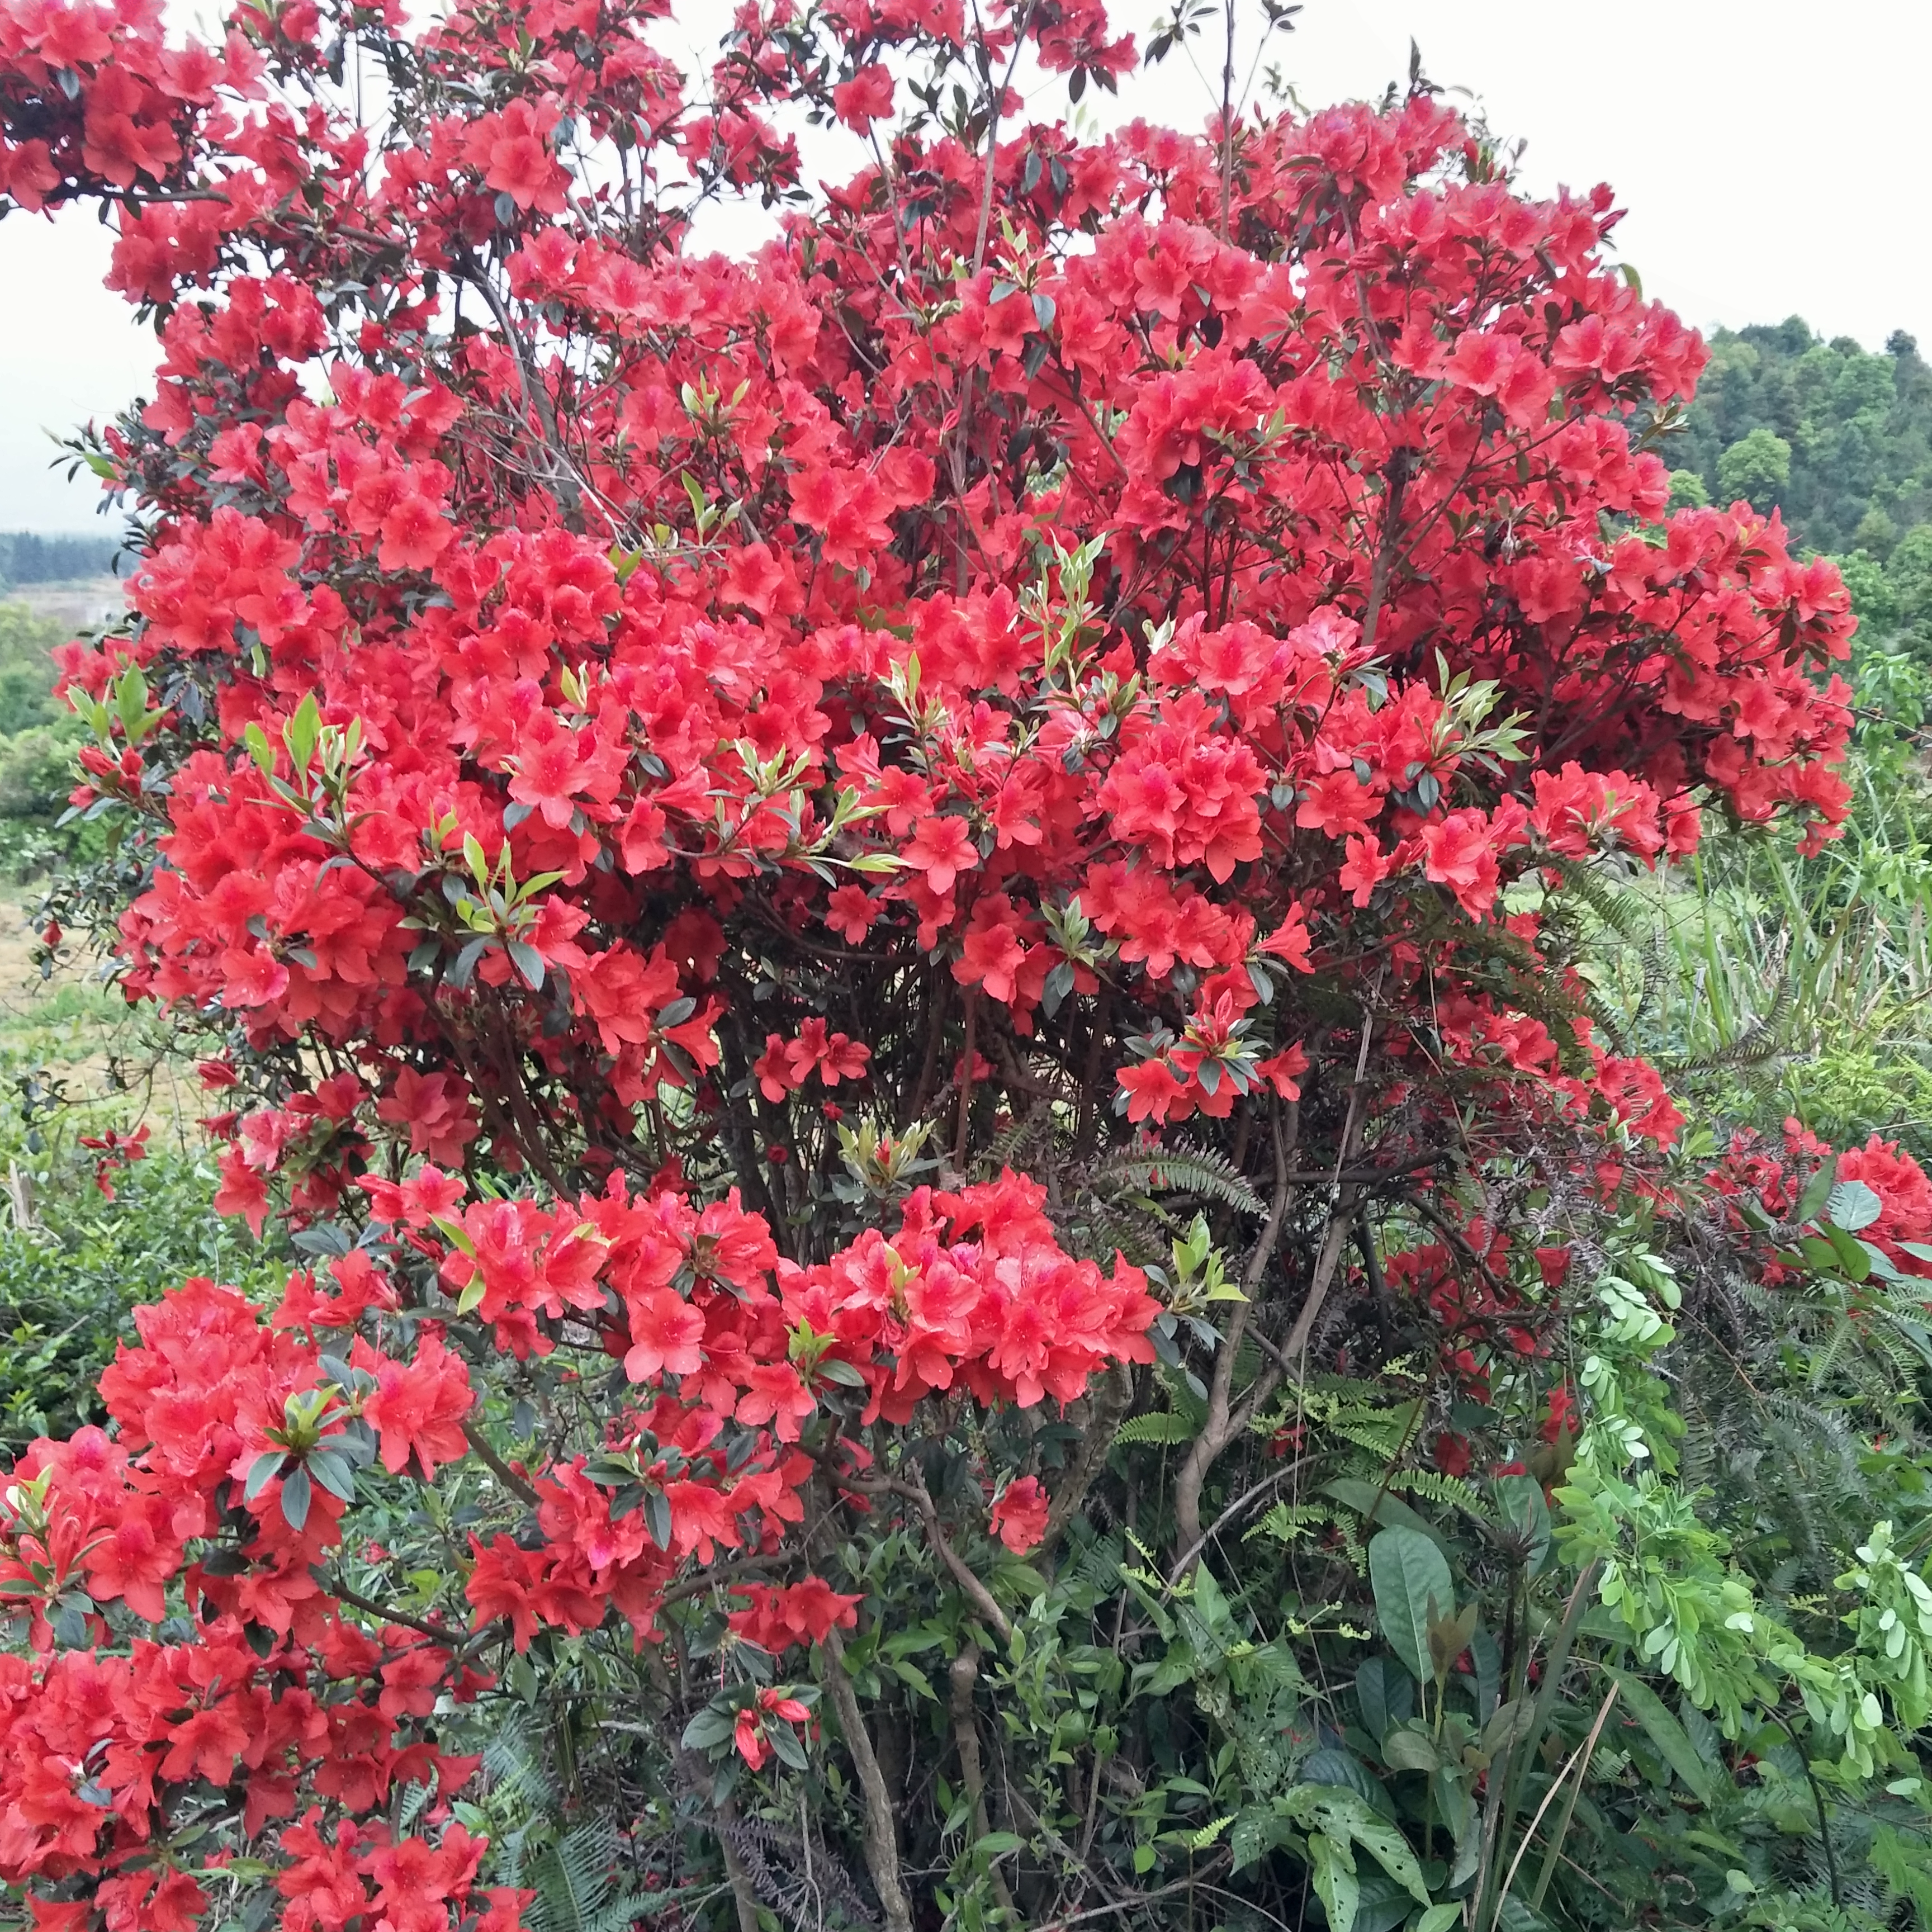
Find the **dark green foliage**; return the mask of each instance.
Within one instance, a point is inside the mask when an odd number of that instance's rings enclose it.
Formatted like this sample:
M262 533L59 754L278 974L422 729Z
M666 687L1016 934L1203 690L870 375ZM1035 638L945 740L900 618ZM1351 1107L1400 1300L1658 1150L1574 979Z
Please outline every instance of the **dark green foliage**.
M1777 506L1804 547L1832 554L1864 548L1882 563L1903 534L1932 520L1932 373L1909 336L1894 334L1884 353L1870 353L1848 337L1822 341L1800 317L1777 325L1715 332L1711 360L1682 436L1668 452L1672 470L1694 472L1714 502L1728 502L1742 494L1762 510Z
M62 854L100 843L100 832L94 826L55 830L76 778L74 755L86 734L67 705L56 697L51 652L73 635L72 627L53 618L41 617L20 602L0 602L0 874L17 880L41 874Z
M23 730L55 724L70 717L67 707L54 698L51 652L71 635L70 629L55 620L38 616L20 603L0 603L0 736L9 737ZM12 815L11 807L0 807L0 814Z
M0 580L16 584L51 582L118 573L128 568L128 560L122 553L122 538L113 533L52 536L20 532L0 534Z
M166 1152L118 1172L111 1201L95 1185L84 1150L48 1169L21 1149L15 1158L0 1161L0 1452L10 1460L38 1434L65 1435L83 1424L104 1419L94 1384L122 1338L132 1339L130 1311L198 1274L242 1286L280 1288L288 1264L249 1240L245 1230L209 1211L215 1178L213 1162Z

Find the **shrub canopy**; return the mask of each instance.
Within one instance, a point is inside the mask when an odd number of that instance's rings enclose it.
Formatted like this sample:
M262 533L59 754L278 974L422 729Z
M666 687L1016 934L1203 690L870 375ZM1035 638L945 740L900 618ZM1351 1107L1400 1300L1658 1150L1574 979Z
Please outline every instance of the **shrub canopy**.
M64 653L64 682L96 733L77 806L123 818L122 983L203 1033L229 1214L286 1216L313 1263L273 1307L199 1280L152 1308L102 1387L114 1426L29 1450L12 1478L4 1581L40 1650L6 1666L0 1866L43 1925L178 1928L266 1887L291 1930L513 1925L530 1898L484 1844L465 1709L581 1672L663 1736L651 1801L700 1824L746 1931L788 1899L784 1858L830 1846L824 1910L853 1919L1190 1912L1195 1856L1256 1900L1315 1886L1335 1932L1425 1909L1487 1923L1538 1737L1529 1661L1560 1672L1589 1588L1555 1576L1544 1490L1568 1480L1564 1550L1642 1655L1730 1732L1790 1685L1817 1753L1872 1774L1927 1692L1883 1634L1827 1659L1726 1596L1720 1551L1636 1535L1670 1436L1640 1394L1676 1288L1633 1229L1675 1207L1682 1118L1658 1073L1594 1020L1574 950L1592 876L1694 851L1706 819L1840 820L1850 612L1839 580L1744 504L1674 513L1658 443L1703 365L1700 340L1608 260L1609 192L1526 200L1489 144L1420 82L1390 104L1082 139L1018 107L1017 63L1110 88L1133 60L1096 5L748 7L695 87L652 44L653 4L466 4L411 39L383 8L243 6L219 46L166 46L151 8L0 6L0 188L22 210L98 201L117 227L112 280L159 326L157 394L86 446L146 530L124 628ZM1489 1504L1509 1563L1456 1580L1414 1509L1362 1481L1322 1558L1358 1596L1360 1543L1389 1650L1363 1749L1414 1714L1406 1836L1363 1765L1300 1717L1312 1590L1272 1636L1217 1582L1295 1471L1338 1374L1388 1397L1354 1438L1466 1474L1472 1433L1546 1456ZM1833 1225L1870 1267L1915 1273L1924 1181L1871 1154ZM778 237L740 261L686 250L701 203L754 193L782 211ZM1737 1180L1754 1226L1825 1225L1804 1148ZM870 158L842 186L805 190L795 129L841 123ZM1502 1574L1510 1610L1493 1635L1454 1605ZM1004 1672L998 1742L982 1747L986 1660Z

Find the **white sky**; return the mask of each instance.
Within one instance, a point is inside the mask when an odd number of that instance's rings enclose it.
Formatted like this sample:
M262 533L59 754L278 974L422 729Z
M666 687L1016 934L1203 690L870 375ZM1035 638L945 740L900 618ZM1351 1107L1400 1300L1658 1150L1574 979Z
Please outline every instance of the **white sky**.
M1412 36L1432 80L1479 95L1498 135L1526 139L1526 179L1534 190L1610 181L1629 214L1619 239L1646 288L1700 326L1777 321L1798 312L1826 335L1851 334L1874 349L1897 327L1932 342L1932 265L1922 208L1928 160L1922 76L1932 65L1932 10L1916 0L1840 0L1827 9L1790 0L1622 0L1615 7L1574 0L1307 0L1297 30L1275 52L1306 105L1373 94L1405 73ZM48 430L108 414L132 394L148 393L155 350L121 299L100 288L110 239L88 212L76 208L52 224L16 213L0 227L0 528L59 531L97 527L92 479L69 484L48 469ZM1118 112L1198 127L1210 104L1206 88L1180 56L1123 85ZM1112 20L1146 42L1154 0L1113 0ZM724 10L720 0L700 0L686 40ZM722 224L710 240L728 247L754 224ZM1216 44L1203 49L1202 66L1218 68Z

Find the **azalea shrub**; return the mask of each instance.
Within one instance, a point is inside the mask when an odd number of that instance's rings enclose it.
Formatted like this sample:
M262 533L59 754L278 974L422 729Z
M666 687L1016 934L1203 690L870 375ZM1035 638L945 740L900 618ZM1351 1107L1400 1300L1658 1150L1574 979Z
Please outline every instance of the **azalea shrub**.
M155 394L77 447L139 520L126 623L62 650L62 688L91 732L72 808L117 841L58 904L200 1047L225 1216L290 1239L302 1263L270 1296L196 1277L146 1307L100 1388L106 1424L26 1448L4 1489L0 1870L36 1927L576 1932L620 1924L1328 1924L1337 1932L1773 1915L1807 1892L1882 1914L1928 1895L1918 1756L1932 1611L1908 1520L1851 1520L1762 1575L1696 1503L1682 1393L1707 1358L1747 1367L1832 1296L1856 1335L1912 1323L1932 1267L1932 1190L1907 1156L1713 1142L1595 1007L1582 960L1595 880L1686 857L1724 826L1795 822L1815 850L1844 821L1850 608L1839 579L1744 504L1669 513L1665 444L1706 352L1611 259L1609 191L1538 200L1420 75L1386 104L1086 136L1020 103L1016 74L1112 91L1137 56L1094 4L746 5L704 74L666 57L653 0L469 0L415 32L392 5L243 4L218 44L170 44L150 7L0 4L0 190L24 214L93 202L116 230L111 280L158 328ZM772 238L738 259L703 252L706 204L736 197L772 210ZM809 188L800 140L852 158L838 185Z

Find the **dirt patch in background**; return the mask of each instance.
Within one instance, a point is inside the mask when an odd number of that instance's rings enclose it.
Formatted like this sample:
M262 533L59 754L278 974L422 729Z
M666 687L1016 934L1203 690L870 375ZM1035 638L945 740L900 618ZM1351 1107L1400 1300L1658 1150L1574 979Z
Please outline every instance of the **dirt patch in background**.
M45 978L35 958L34 902L30 890L24 896L0 898L0 1107L13 1103L24 1078L62 1094L81 1132L110 1124L126 1130L146 1120L155 1140L186 1150L202 1142L197 1121L211 1106L191 1072L162 1052L146 1023L148 1010L130 1008L117 988L102 980L98 960L65 946Z
M52 583L30 584L12 586L5 592L7 601L25 604L38 616L53 620L78 630L98 627L115 621L125 608L125 590L122 580L110 575Z

